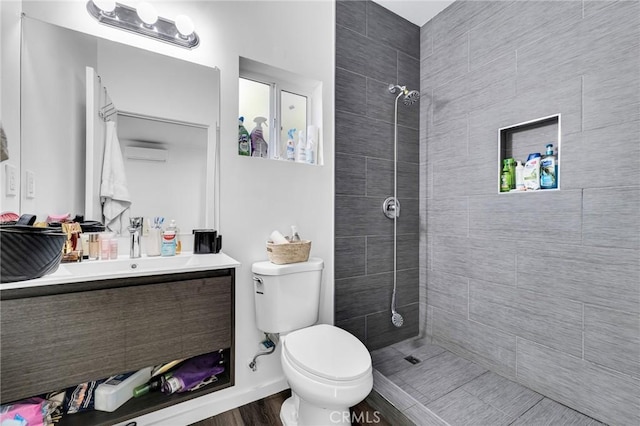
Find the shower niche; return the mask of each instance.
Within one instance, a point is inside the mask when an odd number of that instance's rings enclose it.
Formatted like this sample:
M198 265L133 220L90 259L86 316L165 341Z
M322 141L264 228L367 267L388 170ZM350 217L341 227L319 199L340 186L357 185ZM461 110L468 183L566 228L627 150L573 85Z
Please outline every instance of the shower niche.
M538 192L560 190L561 175L560 162L561 152L561 113L536 119L500 128L498 132L497 190L501 194L509 193ZM545 183L554 182L555 188L540 188L540 177L544 171L538 169L537 176L537 185L535 182L534 171L525 167L523 172L529 177L525 180L527 187L524 191L516 189L516 173L515 168L518 160L524 167L531 155L540 154L539 160L545 157L546 147L551 143L556 165L553 176L548 174L543 178ZM507 191L505 187L505 174L506 169L511 175L511 185ZM509 163L509 159L512 159L512 166L505 165L505 162Z

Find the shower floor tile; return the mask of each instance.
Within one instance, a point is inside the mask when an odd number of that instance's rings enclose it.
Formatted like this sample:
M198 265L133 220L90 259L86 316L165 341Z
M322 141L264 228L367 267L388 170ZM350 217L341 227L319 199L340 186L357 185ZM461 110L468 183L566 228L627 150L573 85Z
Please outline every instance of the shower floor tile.
M544 425L603 426L603 424L592 418L543 396L519 384L500 376L423 339L411 339L372 352L374 367L374 389L416 425L450 425L454 426L491 425L537 426ZM418 358L421 362L414 365L405 360L406 355Z

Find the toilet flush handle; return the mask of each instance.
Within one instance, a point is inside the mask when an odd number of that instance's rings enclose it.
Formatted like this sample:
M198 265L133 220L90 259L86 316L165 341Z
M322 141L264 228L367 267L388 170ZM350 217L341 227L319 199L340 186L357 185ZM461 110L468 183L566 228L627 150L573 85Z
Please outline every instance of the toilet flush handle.
M256 293L261 294L263 294L262 288L263 282L262 278L257 276L253 276L253 280L255 284L255 287Z

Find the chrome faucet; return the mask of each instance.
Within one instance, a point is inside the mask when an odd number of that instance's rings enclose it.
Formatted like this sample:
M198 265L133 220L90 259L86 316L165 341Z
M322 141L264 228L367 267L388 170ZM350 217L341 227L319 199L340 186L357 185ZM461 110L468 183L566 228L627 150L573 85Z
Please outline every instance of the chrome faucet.
M131 217L130 220L130 225L128 229L130 234L130 258L141 258L141 249L140 240L142 229L142 217Z

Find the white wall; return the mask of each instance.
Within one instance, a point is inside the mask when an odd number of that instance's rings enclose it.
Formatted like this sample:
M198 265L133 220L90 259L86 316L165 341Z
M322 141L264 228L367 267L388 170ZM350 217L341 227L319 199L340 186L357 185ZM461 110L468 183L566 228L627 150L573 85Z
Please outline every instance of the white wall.
M279 349L275 355L259 358L258 372L251 372L247 366L257 349L262 335L255 326L254 304L250 268L252 262L266 259L265 240L274 228L286 232L291 224L296 224L302 236L313 241L312 255L325 259L324 289L321 321L333 322L333 252L334 90L334 24L335 6L333 1L270 1L160 2L155 4L160 16L171 18L182 12L192 16L202 44L192 52L100 25L86 13L85 2L27 2L22 3L27 15L67 27L210 66L218 66L221 71L221 130L220 231L223 236L223 250L241 262L236 278L236 386L141 418L137 425L156 423L170 425L190 423L276 392L286 387L279 361ZM238 68L240 55L306 76L323 82L323 122L321 132L324 139L324 166L318 167L237 156Z
M8 140L9 159L0 163L0 212L9 211L19 213L20 209L19 203L20 199L19 195L11 196L6 196L5 173L5 165L9 164L15 167L18 180L18 187L20 187L20 146L19 142L20 134L20 110L19 106L20 92L19 78L20 68L20 23L21 3L17 1L2 0L0 4L0 71L0 119Z

